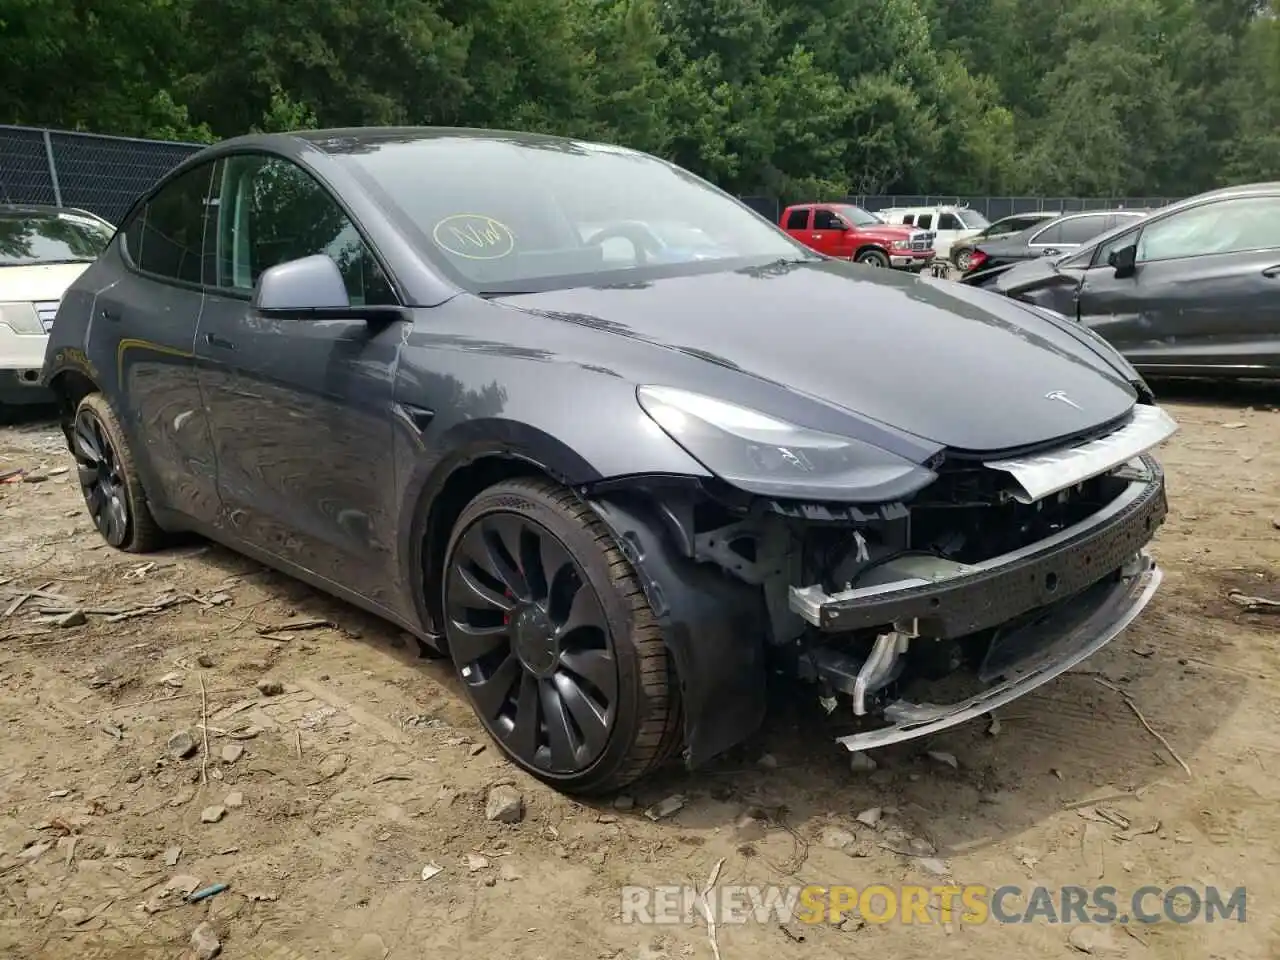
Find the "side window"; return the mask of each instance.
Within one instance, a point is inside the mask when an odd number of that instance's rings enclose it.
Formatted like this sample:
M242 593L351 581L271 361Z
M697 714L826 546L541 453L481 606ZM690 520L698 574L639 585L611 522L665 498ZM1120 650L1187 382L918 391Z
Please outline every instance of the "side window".
M933 214L920 214L915 225L922 229L930 229L933 219Z
M905 214L902 219L902 223L905 225L914 225L915 218L915 214Z
M786 229L791 230L803 230L807 228L809 208L795 208L789 212L786 223Z
M1090 267L1107 266L1111 254L1134 243L1136 232L1131 230L1110 239L1106 242L1098 245L1090 262Z
M1142 229L1137 246L1137 260L1140 262L1280 248L1280 197L1228 199L1192 208L1165 218Z
M1082 244L1103 233L1107 225L1107 216L1083 216L1067 221L1060 225L1062 233L1059 242L1066 244L1077 245Z
M954 214L948 213L944 213L939 216L938 230L959 230L964 229L960 221Z
M122 227L120 231L125 255L128 261L137 267L140 263L141 243L146 211L145 203L137 209L134 214Z
M1029 240L1027 241L1029 245L1049 245L1062 242L1064 223L1057 223L1033 234Z
M814 230L844 230L843 224L839 220L834 212L829 209L815 209L813 227Z
M213 165L207 164L184 173L161 189L147 204L139 231L140 237L136 246L128 237L129 254L139 269L161 277L195 283L201 283L201 260L205 218Z
M312 176L295 164L279 158L257 155L238 155L223 162L218 207L218 236L214 283L219 287L251 292L262 273L274 265L317 254L326 254L340 267L352 305L384 305L396 303L390 285L356 229L332 197Z

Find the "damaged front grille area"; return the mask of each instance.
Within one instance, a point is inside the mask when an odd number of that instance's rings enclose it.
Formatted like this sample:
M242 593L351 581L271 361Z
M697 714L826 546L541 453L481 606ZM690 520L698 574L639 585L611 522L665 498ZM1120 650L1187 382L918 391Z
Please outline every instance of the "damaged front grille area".
M910 546L862 568L846 588L828 592L822 583L789 589L789 607L807 622L825 632L843 632L915 621L921 634L951 639L996 625L1083 588L1116 569L1148 542L1167 512L1162 473L1155 461L1145 458L1127 467L1141 476L1129 480L1130 472L1108 475L1080 485L1073 494L1055 494L1051 503L987 505L965 507L948 498L923 503L910 511ZM938 547L940 538L951 546L949 553L923 546ZM964 489L964 478L956 478L951 489ZM948 524L943 518L954 510L956 518Z
M1072 608L1086 615L1094 604L1111 605L1131 619L1149 599L1159 576L1143 550L1168 512L1162 473L1156 461L1144 456L1029 504L1010 491L1010 478L979 463L942 463L937 469L940 478L910 504L893 533L887 524L852 531L855 544L833 568L845 585L832 590L823 582L788 590L789 609L809 625L809 633L797 643L797 675L821 685L823 704L834 710L836 692L850 697L856 718L879 713L889 722L938 728L964 719L981 697L950 708L920 707L900 701L897 715L889 716L889 692L915 680L948 677L967 665L984 685L1034 660L1036 678L1025 677L1027 690L1057 674L1056 661L1040 663L1045 650L1060 649L1064 656L1093 647L1096 637L1083 635L1054 611ZM893 740L911 736L899 729ZM1142 580L1136 594L1128 586Z
M1053 449L1023 450L1014 469L996 469L990 461L947 451L926 465L936 478L909 498L886 502L832 503L756 497L715 480L675 484L651 478L598 490L597 509L615 525L629 561L650 575L644 588L657 616L671 619L673 643L684 655L676 668L761 684L766 667L813 683L829 714L844 700L859 731L839 740L851 749L863 749L943 729L1023 694L1104 646L1146 606L1160 582L1160 572L1144 550L1167 514L1163 473L1155 460L1143 452L1107 468L1097 458L1115 460L1117 444L1104 450L1093 442L1122 432L1143 418L1131 416ZM1028 501L1027 490L1047 482L1055 489ZM732 610L732 630L707 632ZM905 695L938 684L915 704ZM681 632L696 619L699 633Z

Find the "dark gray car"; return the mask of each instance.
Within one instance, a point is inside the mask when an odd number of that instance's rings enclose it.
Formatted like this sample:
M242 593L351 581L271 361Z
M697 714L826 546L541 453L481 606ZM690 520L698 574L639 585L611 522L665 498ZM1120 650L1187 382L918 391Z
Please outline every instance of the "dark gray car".
M1136 222L1146 215L1146 210L1118 209L1067 213L1045 223L1036 224L1016 233L1000 236L974 244L969 260L964 282L977 286L987 286L1001 269L1022 262L1057 256L1071 251L1122 224Z
M982 290L823 258L688 171L631 150L541 136L459 130L379 129L238 138L187 159L133 207L107 251L67 292L54 325L43 377L61 399L64 427L90 514L109 545L138 552L159 546L167 531L196 530L389 619L453 661L461 686L491 736L518 765L567 790L611 790L678 754L697 766L751 735L764 717L768 671L781 669L813 684L815 701L845 704L850 750L921 736L983 714L1050 680L1112 640L1148 603L1162 577L1144 548L1167 513L1162 472L1147 452L1176 428L1120 354L1077 324ZM921 684L961 670L974 684L959 701L913 699ZM675 246L654 234L678 223L709 241Z
M1020 265L995 278L988 288L1011 297L1044 306L1082 321L1117 347L1145 375L1280 378L1280 183L1266 183L1234 187L1206 193L1159 210L1137 225L1118 228L1068 256Z
M979 244L1025 231L1032 227L1044 224L1061 216L1061 211L1039 211L1008 215L989 224L975 235L954 242L951 247L950 258L955 265L962 273L971 270L973 249Z

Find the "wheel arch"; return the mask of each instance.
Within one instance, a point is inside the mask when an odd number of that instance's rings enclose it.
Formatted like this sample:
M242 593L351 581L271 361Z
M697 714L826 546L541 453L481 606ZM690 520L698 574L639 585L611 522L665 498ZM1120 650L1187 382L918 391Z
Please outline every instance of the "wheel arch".
M877 242L869 241L861 244L854 252L853 257L855 261L868 252L875 252L888 258L889 254L887 248Z
M456 453L422 474L412 494L411 523L406 526L409 542L402 554L406 559L405 581L411 585L412 600L420 621L432 636L431 643L442 653L447 653L443 632L443 609L440 591L446 549L454 524L466 505L484 490L502 481L525 477L549 479L568 486L574 485L573 470L566 470L567 465L536 456L524 449L495 443L476 446Z
M69 416L82 399L89 394L101 391L101 387L88 374L73 368L65 368L55 373L50 379L49 386L57 398L60 411L64 416Z
M70 447L71 441L72 424L76 410L82 400L88 395L101 392L101 387L89 374L73 367L67 367L56 372L49 378L49 387L54 395L59 413L59 424Z

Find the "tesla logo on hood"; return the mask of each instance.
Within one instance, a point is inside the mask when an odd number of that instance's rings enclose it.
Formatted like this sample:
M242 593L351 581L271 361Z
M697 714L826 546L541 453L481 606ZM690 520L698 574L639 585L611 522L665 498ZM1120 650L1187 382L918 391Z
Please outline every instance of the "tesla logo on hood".
M1060 401L1078 410L1083 410L1080 406L1068 397L1064 391L1058 390L1050 392L1045 395L1045 399L1053 401Z

